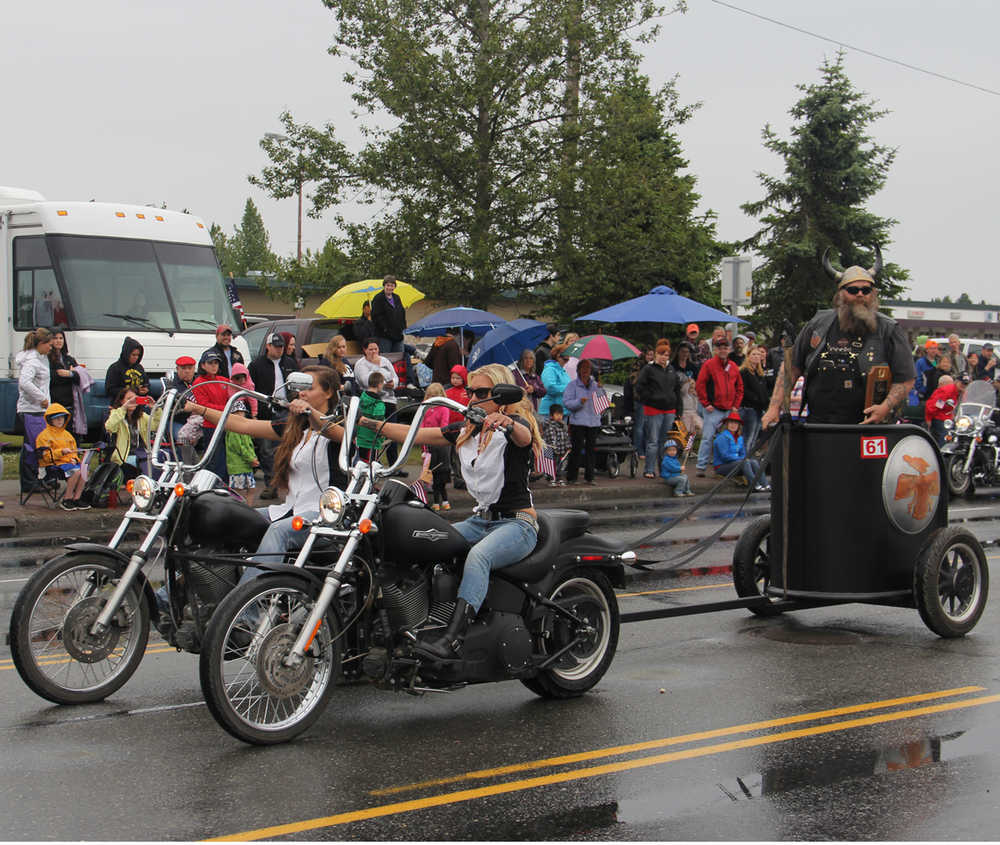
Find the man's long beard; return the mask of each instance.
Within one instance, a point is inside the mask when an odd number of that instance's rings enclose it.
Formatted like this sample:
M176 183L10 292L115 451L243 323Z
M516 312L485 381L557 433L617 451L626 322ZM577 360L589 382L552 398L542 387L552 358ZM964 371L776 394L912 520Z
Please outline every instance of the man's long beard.
M863 302L849 302L842 298L837 306L838 323L841 330L846 333L861 335L875 333L877 325L877 303L873 301L872 305L868 306Z

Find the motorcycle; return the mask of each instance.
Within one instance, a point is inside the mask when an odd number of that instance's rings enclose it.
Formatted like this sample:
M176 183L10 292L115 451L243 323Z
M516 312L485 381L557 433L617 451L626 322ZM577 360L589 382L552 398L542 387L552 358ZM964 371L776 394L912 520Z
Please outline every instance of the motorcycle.
M521 562L492 572L486 600L468 630L459 659L440 662L413 649L420 636L445 629L453 613L468 541L446 520L427 507L411 487L388 477L404 463L426 411L442 404L480 425L485 417L483 410L439 396L419 404L394 465L359 461L348 467L348 449L359 420L359 398L348 399L339 462L349 481L345 490L330 487L321 495L318 518L310 524L296 516L298 528L309 532L293 565L260 564L265 573L233 590L222 600L209 625L200 659L200 682L211 714L227 732L246 743L264 745L285 742L310 728L330 701L338 674L369 681L380 689L417 695L454 691L471 684L518 680L538 696L559 699L579 696L599 682L612 662L619 636L619 612L613 586L624 586L624 563L636 560L634 551L588 533L589 514L577 510L538 511L539 533L535 550ZM498 405L513 404L524 395L519 387L498 384L491 397ZM336 557L330 566L317 557Z
M980 380L970 383L953 420L945 420L945 442L941 448L944 459L949 490L953 496L972 495L977 487L1000 485L1000 448L997 443L1000 432L1000 412L995 408L996 391L990 382Z
M153 419L160 417L150 454L159 478L141 474L129 483L133 501L109 543L73 543L34 573L16 599L11 618L9 640L13 662L22 679L37 694L60 705L99 702L119 689L136 671L145 653L152 619L169 645L194 654L200 651L208 622L220 599L236 586L247 554L256 549L270 522L225 488L224 481L202 466L218 446L232 405L242 396L252 396L279 406L288 402L243 389L230 398L200 462L185 465L176 448L160 450L183 395L168 389L153 407ZM137 549L129 555L120 549L130 529L136 526L149 526ZM159 603L146 573L163 561L165 592ZM285 387L291 396L311 382L310 376L294 372Z

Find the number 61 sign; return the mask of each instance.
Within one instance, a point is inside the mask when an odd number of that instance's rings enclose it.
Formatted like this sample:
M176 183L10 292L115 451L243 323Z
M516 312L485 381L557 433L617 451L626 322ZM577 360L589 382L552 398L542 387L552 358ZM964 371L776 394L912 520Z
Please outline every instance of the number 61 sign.
M888 455L887 438L883 436L877 436L873 437L861 437L861 457L865 459L876 458L886 458Z

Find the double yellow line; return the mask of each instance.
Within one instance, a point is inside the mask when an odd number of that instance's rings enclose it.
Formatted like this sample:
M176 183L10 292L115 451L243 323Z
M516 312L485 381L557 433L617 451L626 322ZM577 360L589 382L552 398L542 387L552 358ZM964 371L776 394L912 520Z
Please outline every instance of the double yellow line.
M204 841L249 841L272 838L510 793L752 747L765 745L998 702L1000 695L986 695L847 719L711 744L696 746L669 752L512 780L506 782L442 793L428 797L383 804L363 809L213 838ZM751 732L955 697L985 691L980 685L957 688L837 708L665 738L525 762L491 769L478 770L451 777L377 790L371 795L384 795L491 778L590 761Z

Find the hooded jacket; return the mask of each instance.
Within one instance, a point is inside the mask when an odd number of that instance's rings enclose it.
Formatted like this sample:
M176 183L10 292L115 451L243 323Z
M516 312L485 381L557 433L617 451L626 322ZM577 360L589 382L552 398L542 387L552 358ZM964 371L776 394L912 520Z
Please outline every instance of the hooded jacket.
M131 452L131 435L127 412L124 406L111 409L108 419L105 423L105 430L115 436L115 447L112 452L111 457L112 462L120 465L125 463ZM162 408L156 408L152 416L141 409L136 411L133 417L132 422L148 453L151 442L150 431L155 429L160 419Z
M244 387L250 390L256 390L254 382L247 367L241 363L234 363L230 377L231 380L238 375L245 375L247 378ZM245 402L249 405L250 411L249 416L256 419L258 412L258 400L252 397L243 396L241 400ZM234 385L233 393L241 387L237 385Z
M446 396L463 405L468 405L468 396L466 392L468 373L467 368L459 364L452 367L449 373L449 386L445 392ZM464 419L463 415L449 409L449 424L460 421ZM457 387L450 385L450 375L455 373L460 374L462 381L462 385Z
M206 350L199 363L198 373L193 382L192 401L209 408L222 411L232 394L227 378L223 377L221 373L211 376L203 369L204 360L211 350ZM206 418L202 427L206 429L213 429L217 427Z
M565 369L556 359L550 358L544 363L541 375L541 379L546 391L545 395L540 400L538 411L541 416L548 416L550 405L555 404L562 404L563 394L570 381L569 373Z
M149 378L141 363L144 352L142 345L132 337L126 336L123 343L119 359L110 365L105 376L105 392L110 401L114 401L121 389L130 388L138 392L139 387L149 387ZM130 355L135 349L139 349L139 357L134 364L129 362Z
M36 442L36 448L39 466L56 466L66 464L79 464L80 460L75 439L65 426L59 427L52 424L50 418L59 414L66 414L69 423L69 411L62 405L58 403L52 403L45 412L46 426L38 436ZM70 449L70 452L63 454L63 449Z
M449 386L449 377L453 367L462 364L462 354L455 337L450 335L436 337L425 363L433 369L433 381L440 383L445 387Z
M14 358L20 369L18 382L19 389L16 412L30 414L44 414L50 403L50 368L49 359L39 353L34 347L18 353Z

